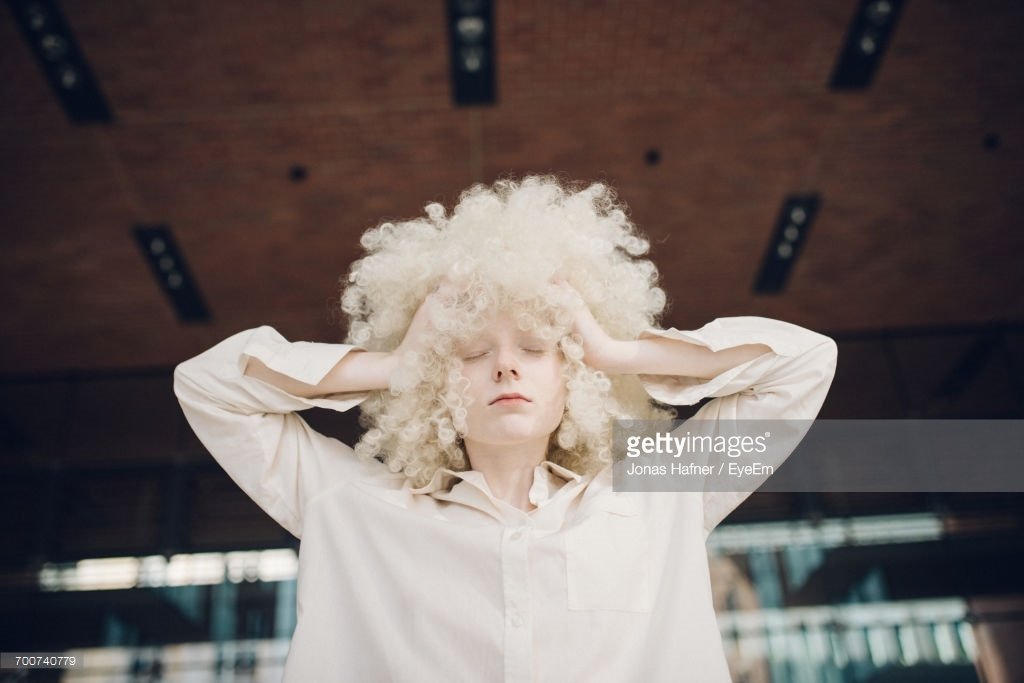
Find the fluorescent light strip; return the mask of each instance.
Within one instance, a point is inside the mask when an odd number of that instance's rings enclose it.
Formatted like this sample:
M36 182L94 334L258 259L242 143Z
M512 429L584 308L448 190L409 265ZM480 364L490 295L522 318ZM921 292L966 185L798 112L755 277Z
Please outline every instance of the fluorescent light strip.
M972 629L967 620L967 603L959 598L940 599L721 612L717 617L726 650L746 660L755 659L831 662L840 669L851 661L872 661L878 668L891 664L972 662L978 655Z
M927 513L918 514L828 519L819 522L795 521L726 525L718 527L709 537L707 544L710 550L722 554L742 554L754 549L765 549L776 550L797 546L811 546L824 548L918 542L936 540L943 536L943 522L939 516Z
M170 586L213 585L222 583L225 579L233 583L248 581L274 582L296 579L299 561L294 550L287 548L258 551L172 555L169 560L162 556L101 558L81 560L68 566L45 564L38 574L40 588L45 591L88 591Z

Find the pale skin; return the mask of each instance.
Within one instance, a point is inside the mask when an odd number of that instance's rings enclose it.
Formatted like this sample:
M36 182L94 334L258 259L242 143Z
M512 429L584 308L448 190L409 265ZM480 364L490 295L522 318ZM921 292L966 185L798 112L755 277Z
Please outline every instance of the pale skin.
M456 349L463 361L463 375L469 379L470 402L464 443L471 468L482 473L493 496L527 512L534 507L527 496L533 483L534 470L546 457L549 439L559 424L564 409L565 388L561 373L563 359L554 342L543 342L519 330L508 312L498 312L483 334ZM585 364L609 374L638 374L671 375L707 379L771 351L765 344L747 344L717 351L679 340L656 337L627 340L617 340L608 335L568 284L561 283L575 299L574 333L581 338ZM391 352L351 351L316 385L305 384L267 368L260 360L251 357L244 374L266 381L294 395L308 398L339 393L385 390L401 358L406 352L422 350L433 333L431 319L447 290L443 288L429 296L418 309L400 345ZM519 394L521 398L495 399L508 394Z

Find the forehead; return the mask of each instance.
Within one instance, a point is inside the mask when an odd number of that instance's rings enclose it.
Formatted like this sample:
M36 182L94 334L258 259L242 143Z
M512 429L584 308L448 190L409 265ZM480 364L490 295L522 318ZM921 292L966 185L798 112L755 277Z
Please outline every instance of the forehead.
M484 330L499 328L518 331L520 319L526 315L526 312L520 309L501 309L490 315L486 320Z
M501 309L490 315L484 320L481 327L469 333L462 339L462 343L469 343L477 340L508 336L532 338L542 336L536 329L521 329L520 323L524 316L533 318L523 310L511 309ZM545 326L545 321L534 321L534 325L538 322Z

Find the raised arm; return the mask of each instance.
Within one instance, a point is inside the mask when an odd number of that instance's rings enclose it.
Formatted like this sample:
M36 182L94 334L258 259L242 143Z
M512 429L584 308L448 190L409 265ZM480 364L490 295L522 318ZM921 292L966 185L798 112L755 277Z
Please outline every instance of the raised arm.
M610 339L584 307L577 313L576 330L582 339L586 363L610 373L637 374L650 396L669 405L692 405L707 397L714 397L690 419L697 421L742 420L786 420L790 429L797 425L804 430L786 439L786 447L795 447L807 429L797 421L806 421L806 427L817 417L834 376L838 356L835 342L828 337L787 322L754 316L718 318L696 331L648 330L636 340L624 341ZM749 495L749 491L704 492L704 526L708 533ZM782 459L790 453L778 451Z
M392 353L372 352L351 348L318 383L312 384L298 380L286 374L273 370L257 357L250 357L244 371L244 375L256 378L273 385L294 396L305 398L312 398L341 393L364 392L387 389L390 378L398 364L398 356Z
M782 447L774 449L772 463L777 468L796 447L818 414L833 380L837 361L837 346L831 338L787 322L759 317L747 316L717 319L696 331L660 330L647 333L681 344L693 344L721 353L744 346L743 342L766 345L769 352L725 370L711 378L682 376L642 375L641 380L649 394L663 403L678 405L691 405L706 397L714 398L699 409L691 421L786 420L779 427ZM752 492L745 486L743 491L705 491L704 496L705 531L709 533Z
M701 379L711 379L735 367L772 351L770 347L762 343L750 343L716 350L669 337L649 336L630 341L610 340L600 358L594 359L592 367L614 374L655 375L683 376Z
M401 360L424 349L434 335L433 316L441 297L450 293L443 288L427 297L415 312L401 343L391 352L369 352L349 345L288 341L269 325L238 333L196 357L180 364L174 372L174 389L187 420L203 444L239 486L276 521L300 538L305 505L328 486L356 478L376 477L401 478L377 462L360 462L349 446L314 431L296 412L315 406L343 412L359 404L371 391L386 389Z
M431 342L434 333L433 318L445 297L450 297L457 288L448 281L444 282L421 302L414 314L400 344L391 352L372 352L350 347L325 374L305 377L303 381L270 367L257 357L251 357L244 369L244 374L267 382L294 396L306 398L313 398L342 393L363 392L388 389L391 379L404 355L411 353L421 353Z
M386 468L359 462L349 446L316 432L296 412L316 406L343 412L359 404L368 394L354 390L366 385L353 382L348 393L339 391L349 379L372 376L374 371L368 364L349 363L363 354L346 345L288 341L272 327L264 326L235 334L204 352L178 365L174 373L174 390L186 418L199 439L230 476L269 515L294 535L301 537L305 504L328 486L354 477L371 476ZM331 375L341 378L337 385L324 384ZM328 389L323 396L311 397L317 387Z
M574 332L579 335L584 352L584 362L594 368L611 374L654 375L666 375L705 379L711 379L739 365L772 351L771 347L755 340L729 340L736 343L711 348L684 336L665 334L652 330L635 340L619 340L611 338L595 319L576 291L566 284L560 283L575 306Z

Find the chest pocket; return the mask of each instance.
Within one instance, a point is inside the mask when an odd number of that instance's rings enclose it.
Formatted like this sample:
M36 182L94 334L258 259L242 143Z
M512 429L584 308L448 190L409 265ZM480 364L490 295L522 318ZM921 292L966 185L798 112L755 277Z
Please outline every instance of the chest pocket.
M602 499L584 521L566 530L565 538L568 599L568 610L610 610L646 612L651 610L648 535L646 525L630 499L611 495Z

